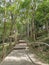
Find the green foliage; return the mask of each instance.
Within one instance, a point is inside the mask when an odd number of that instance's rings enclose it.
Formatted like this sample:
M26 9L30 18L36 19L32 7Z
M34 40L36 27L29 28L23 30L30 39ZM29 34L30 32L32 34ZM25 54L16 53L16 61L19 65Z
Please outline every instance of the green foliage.
M21 7L21 8L25 8L29 7L29 5L31 1L29 0L23 0L25 1L20 3Z
M49 2L45 1L40 4L39 5L36 11L35 18L36 23L37 27L41 25L41 27L44 23L45 25L45 22L49 20ZM38 24L37 25L37 23L38 23Z
M3 13L4 13L4 8L0 6L0 14Z

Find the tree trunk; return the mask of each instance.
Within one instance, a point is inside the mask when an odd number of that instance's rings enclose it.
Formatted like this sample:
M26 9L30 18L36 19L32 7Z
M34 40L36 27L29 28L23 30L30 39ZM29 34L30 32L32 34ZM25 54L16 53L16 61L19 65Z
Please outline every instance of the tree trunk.
M32 16L33 14L32 23L32 34L31 32L33 40L35 41L36 40L35 31L35 14L36 4L36 0L33 0L33 12Z
M5 40L6 36L5 38L6 34L6 1L4 1L5 7L4 18L4 23L3 34L3 54L2 52L3 55L2 56L3 60L6 55L6 49L4 44L5 42Z
M48 22L46 20L45 28L46 26L46 31L49 37L49 33Z
M27 24L27 36L29 39L29 21Z
M12 37L11 37L13 33L13 24L14 26L13 16L12 11L10 11L11 21L10 33L10 39L9 48L12 49ZM11 6L11 0L9 0L10 4Z

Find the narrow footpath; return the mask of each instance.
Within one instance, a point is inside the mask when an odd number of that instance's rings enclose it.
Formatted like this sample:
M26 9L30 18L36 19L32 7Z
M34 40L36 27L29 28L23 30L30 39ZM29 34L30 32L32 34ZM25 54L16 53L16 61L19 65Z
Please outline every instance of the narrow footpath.
M19 41L19 44L16 44L16 46L13 48L12 52L2 61L0 65L46 65L46 64L40 64L40 61L39 64L34 62L34 61L31 60L36 60L34 59L34 55L29 52L29 48L27 47L27 43L25 41L21 40ZM33 58L32 57L33 57ZM31 59L32 58L32 59Z

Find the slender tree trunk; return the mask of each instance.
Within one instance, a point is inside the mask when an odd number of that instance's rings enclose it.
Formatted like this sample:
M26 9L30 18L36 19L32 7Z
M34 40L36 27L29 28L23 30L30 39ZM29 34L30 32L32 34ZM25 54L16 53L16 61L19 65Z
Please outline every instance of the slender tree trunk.
M29 23L26 23L26 35L28 39L29 37Z
M26 38L27 36L27 22L26 24Z
M33 0L33 13L32 24L32 34L31 32L34 42L36 40L35 33L35 14L36 4L36 0Z
M32 23L31 21L30 30L30 35L32 39L32 33L33 35L32 30Z
M4 45L5 41L6 31L6 1L4 1L5 6L4 17L4 23L3 34L3 54L2 52L3 56L2 55L3 58L3 60L6 55L6 50Z
M12 48L12 40L13 28L14 23L13 20L13 15L10 11L11 16L10 14L11 18L11 22L10 33L10 42L9 47Z
M17 42L18 44L17 35L16 33L17 33L16 29L17 31L16 26L14 26L15 34L15 46Z
M17 42L18 44L17 33L18 33L16 25L16 19L17 17L15 15L14 20L14 29L15 33L14 31L15 37L14 36L15 42L15 46Z
M12 11L10 11L11 21L10 33L10 39L9 48L12 49L12 40L13 28L14 23L13 18L14 20ZM11 0L9 0L10 4L11 6Z
M48 22L46 20L45 28L46 26L46 31L49 37L49 31Z

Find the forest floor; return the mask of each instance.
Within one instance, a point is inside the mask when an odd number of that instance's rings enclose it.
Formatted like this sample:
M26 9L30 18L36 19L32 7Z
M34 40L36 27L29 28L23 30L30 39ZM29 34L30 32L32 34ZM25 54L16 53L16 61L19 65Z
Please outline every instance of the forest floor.
M16 45L13 49L13 51L2 61L0 65L47 65L49 64L45 64L38 60L35 56L35 54L31 53L28 46L27 47L27 43L22 43L22 42L18 44L16 44Z

